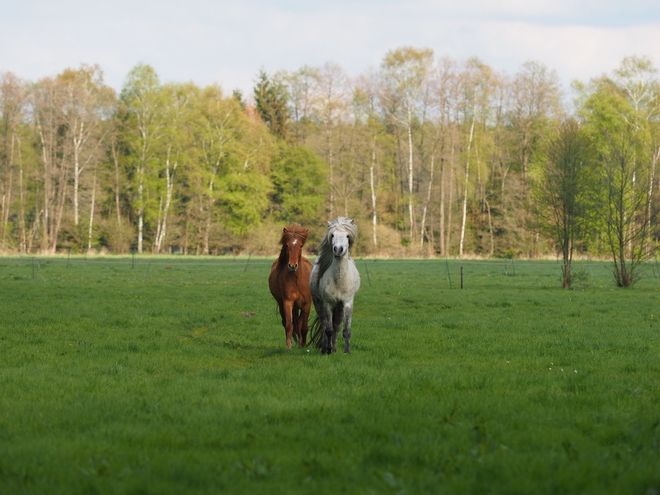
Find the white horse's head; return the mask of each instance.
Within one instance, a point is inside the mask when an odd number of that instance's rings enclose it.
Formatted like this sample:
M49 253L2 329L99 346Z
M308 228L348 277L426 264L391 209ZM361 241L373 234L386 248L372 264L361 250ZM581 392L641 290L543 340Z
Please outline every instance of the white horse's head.
M339 259L349 254L349 250L352 246L357 235L357 227L353 219L351 219L344 217L339 217L327 223L328 225L328 230L327 234L332 248L332 253L335 258Z
M349 233L343 230L338 229L333 233L331 235L332 249L334 257L338 259L348 254L349 250Z

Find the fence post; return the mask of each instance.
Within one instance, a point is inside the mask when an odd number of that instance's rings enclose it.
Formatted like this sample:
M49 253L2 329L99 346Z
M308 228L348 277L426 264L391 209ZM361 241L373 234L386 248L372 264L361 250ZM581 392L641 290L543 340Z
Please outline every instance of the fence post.
M370 275L369 273L367 264L365 259L363 259L363 261L365 268L368 280L369 286L371 287Z
M451 277L448 263L448 259L446 257L446 268L449 281L450 289L454 288L452 286L452 284Z
M152 260L150 260L149 263L145 277L144 282L145 283L147 283L149 275L150 268L151 266Z
M460 270L460 288L462 289L464 288L463 277L463 268L461 265Z

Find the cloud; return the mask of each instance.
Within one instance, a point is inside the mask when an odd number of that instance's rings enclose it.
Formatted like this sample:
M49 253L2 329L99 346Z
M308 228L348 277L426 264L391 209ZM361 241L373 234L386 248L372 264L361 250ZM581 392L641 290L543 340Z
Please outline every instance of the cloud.
M5 9L0 20L0 72L9 71L29 80L55 75L68 67L98 63L106 74L106 82L119 91L129 70L139 62L152 65L164 81L192 81L200 85L219 83L227 90L237 88L250 92L258 71L296 70L305 65L320 66L329 61L338 63L353 77L378 65L387 51L401 46L430 47L438 55L462 60L476 55L496 70L514 74L525 61L535 60L557 71L566 86L572 79L587 80L617 67L625 55L647 55L659 67L660 23L655 0L573 0L461 0L317 0L299 1L197 0L120 0L96 5L82 0L64 0L56 4L42 0L25 0Z
M652 47L660 45L660 25L652 25L618 28L608 28L577 26L542 26L525 23L488 23L479 30L480 39L475 42L474 48L480 48L483 58L495 67L505 67L510 71L516 66L528 60L538 61L552 69L556 70L565 84L574 79L585 81L611 71L618 67L623 58L630 55L656 56L655 60L656 66L659 61Z

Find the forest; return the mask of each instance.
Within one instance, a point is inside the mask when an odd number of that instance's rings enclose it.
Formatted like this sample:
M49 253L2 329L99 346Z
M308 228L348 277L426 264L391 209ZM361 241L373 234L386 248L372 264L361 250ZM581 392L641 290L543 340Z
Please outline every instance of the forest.
M656 69L647 57L627 56L615 71L563 89L555 72L539 62L528 61L513 75L498 72L478 59L439 58L428 48L401 47L386 53L379 66L351 79L338 63L273 73L257 72L252 94L224 91L220 86L200 87L192 83L162 83L153 67L142 63L130 71L119 94L105 84L100 66L84 65L31 83L10 72L0 73L0 250L5 253L43 253L70 252L222 254L227 253L273 253L282 226L292 222L310 227L312 247L328 220L342 214L356 219L361 230L357 253L364 256L419 256L534 257L579 255L639 261L652 255L660 234L655 220L659 206L656 167L660 154L660 82Z

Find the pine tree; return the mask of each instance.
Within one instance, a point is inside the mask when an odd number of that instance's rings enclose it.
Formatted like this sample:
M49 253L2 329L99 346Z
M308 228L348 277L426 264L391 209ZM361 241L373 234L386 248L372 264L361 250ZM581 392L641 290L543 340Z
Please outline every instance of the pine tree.
M261 70L259 76L257 83L254 89L256 108L261 118L275 136L283 140L287 140L288 136L288 130L289 114L286 89L283 84L270 79L265 71Z

